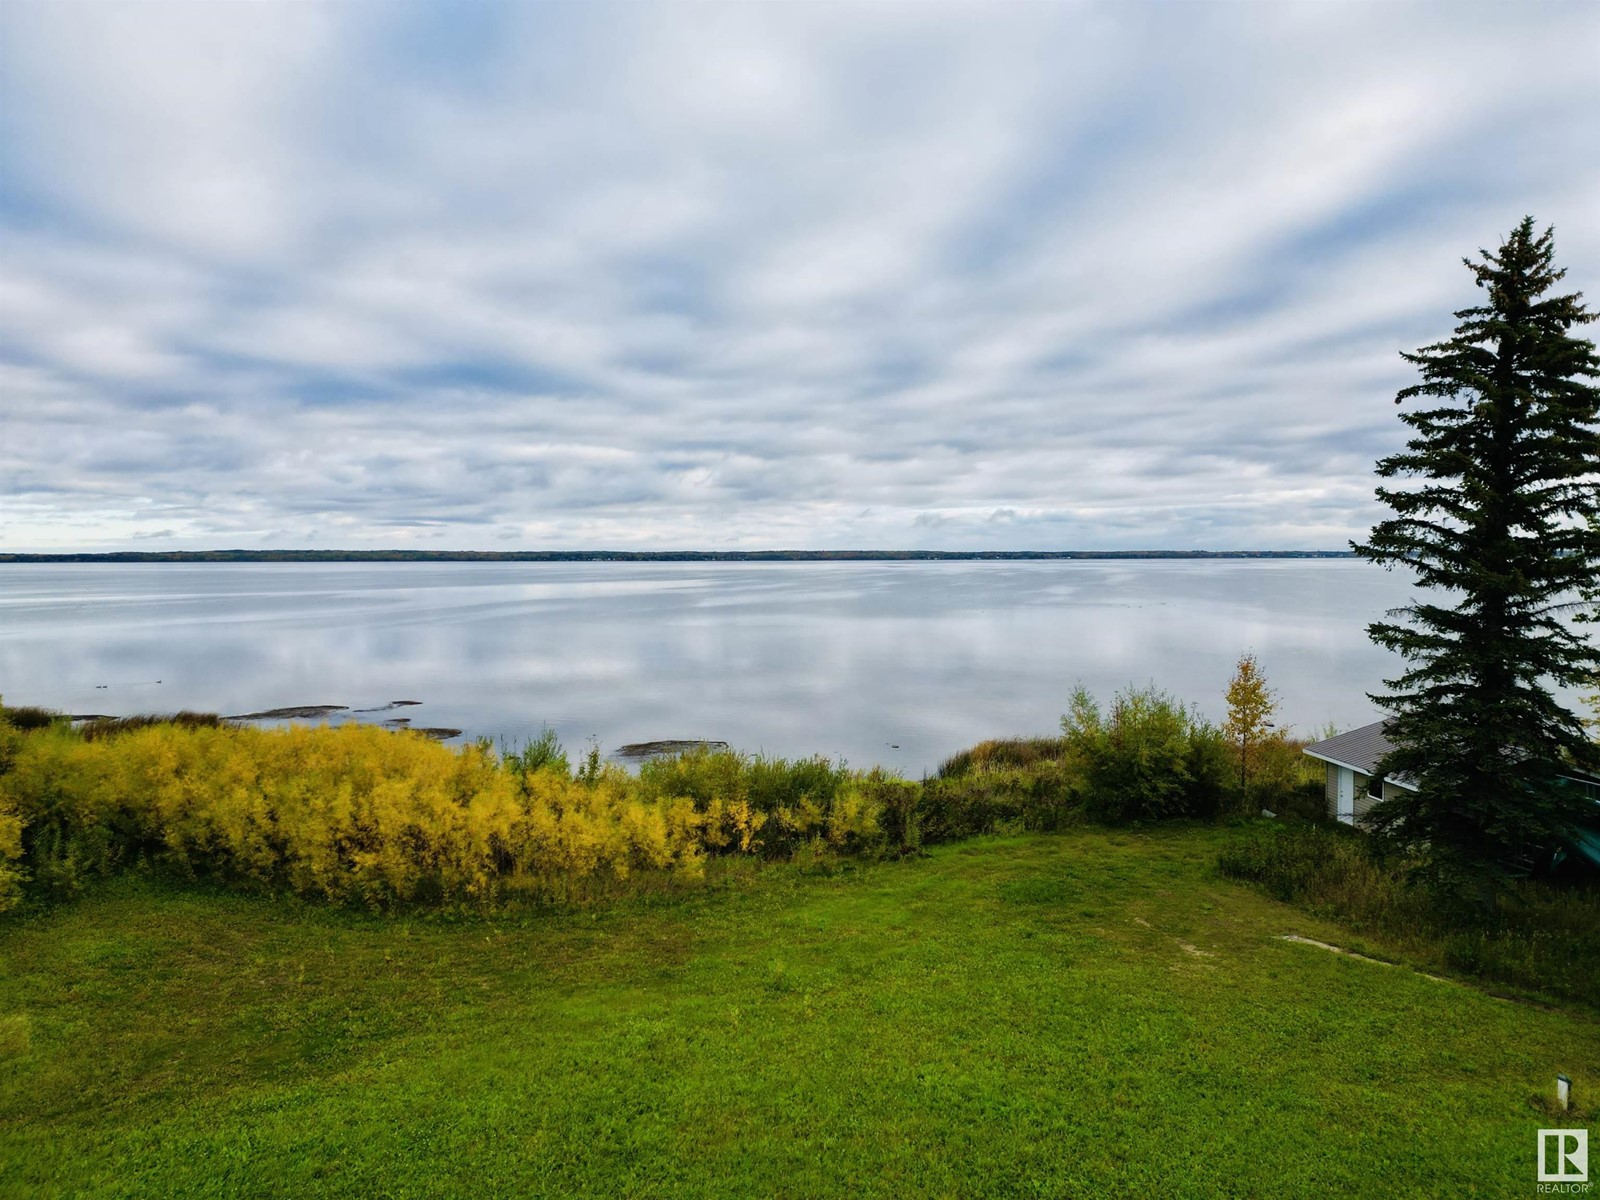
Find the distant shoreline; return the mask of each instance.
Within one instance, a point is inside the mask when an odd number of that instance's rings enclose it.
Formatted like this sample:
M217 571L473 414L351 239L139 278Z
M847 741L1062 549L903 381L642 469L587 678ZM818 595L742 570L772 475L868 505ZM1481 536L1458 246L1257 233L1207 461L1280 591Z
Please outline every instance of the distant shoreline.
M0 553L0 564L46 563L333 562L741 562L1051 560L1276 559L1348 559L1356 557L1350 550L1270 550L992 551L856 550L678 551L470 551L219 550L213 551L134 551L91 553Z

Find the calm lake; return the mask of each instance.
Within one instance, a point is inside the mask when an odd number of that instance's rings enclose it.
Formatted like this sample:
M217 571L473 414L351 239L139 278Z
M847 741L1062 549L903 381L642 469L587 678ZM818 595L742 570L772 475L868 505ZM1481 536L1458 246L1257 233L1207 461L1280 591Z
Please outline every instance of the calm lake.
M116 715L190 708L231 714L315 703L373 709L400 698L421 704L360 719L394 716L520 743L548 724L576 752L594 737L607 753L623 743L670 738L720 738L740 749L789 756L820 754L920 774L957 749L989 736L1052 733L1076 682L1105 697L1128 683L1155 683L1220 718L1223 692L1238 654L1252 649L1281 698L1281 721L1305 731L1373 719L1366 696L1397 663L1367 641L1365 623L1409 599L1409 579L1353 560L1138 560L1014 562L399 564L88 564L0 566L0 694L9 702Z

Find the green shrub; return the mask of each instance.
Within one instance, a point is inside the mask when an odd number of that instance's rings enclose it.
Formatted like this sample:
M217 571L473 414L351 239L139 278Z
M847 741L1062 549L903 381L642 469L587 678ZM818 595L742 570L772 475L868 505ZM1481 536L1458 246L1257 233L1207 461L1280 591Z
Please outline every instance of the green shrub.
M924 780L917 816L923 841L931 844L1006 830L1053 831L1070 825L1082 811L1082 801L1077 772L1064 763L1040 762L1029 768L988 769L950 777Z
M1308 742L1288 737L1280 732L1254 747L1253 768L1245 790L1232 787L1227 809L1239 815L1254 816L1266 809L1279 816L1314 821L1327 819L1326 808L1324 766L1320 761L1309 758L1303 752Z
M885 849L904 855L916 851L922 844L920 809L923 792L921 785L875 769L857 783L872 810L877 812Z
M754 845L767 859L789 858L818 837L875 843L885 836L873 817L871 834L859 823L865 817L855 809L864 796L873 804L889 778L876 771L862 781L842 763L820 758L788 760L701 747L683 754L649 760L641 765L637 782L641 798L649 802L687 798L701 811L714 802L747 806L760 828Z
M1256 815L1266 810L1278 817L1308 822L1329 822L1324 782L1319 778L1311 782L1264 782L1252 781L1242 811L1246 815Z
M502 749L501 757L506 766L520 778L540 770L551 770L570 777L572 770L568 757L554 730L545 726L538 737L526 743L519 749Z
M641 796L646 799L683 798L694 801L700 809L717 797L747 800L746 761L743 756L727 750L715 751L702 747L685 753L649 759L640 764L637 778Z
M1102 714L1096 701L1081 686L1073 695L1069 711L1062 719L1066 756L1081 768L1085 811L1091 818L1112 823L1219 815L1230 787L1231 767L1227 745L1217 729L1156 688L1127 689L1115 696L1109 714Z
M834 762L819 756L794 761L758 755L743 759L743 771L751 804L759 811L767 813L794 806L809 797L827 806L853 776L843 762Z

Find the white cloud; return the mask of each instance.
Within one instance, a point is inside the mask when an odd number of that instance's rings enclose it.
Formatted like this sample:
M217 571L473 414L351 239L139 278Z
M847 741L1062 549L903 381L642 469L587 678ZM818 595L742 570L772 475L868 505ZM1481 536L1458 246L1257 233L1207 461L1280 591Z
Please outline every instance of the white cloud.
M70 3L17 2L0 9L0 130L9 149L0 171L0 544L12 549L108 547L159 534L163 545L387 544L442 535L451 546L1336 546L1370 522L1371 460L1401 438L1389 399L1406 375L1396 353L1439 335L1471 292L1458 260L1529 212L1557 224L1559 253L1577 286L1599 287L1600 136L1586 116L1600 105L1593 55L1600 19L1591 6L887 5L704 6Z

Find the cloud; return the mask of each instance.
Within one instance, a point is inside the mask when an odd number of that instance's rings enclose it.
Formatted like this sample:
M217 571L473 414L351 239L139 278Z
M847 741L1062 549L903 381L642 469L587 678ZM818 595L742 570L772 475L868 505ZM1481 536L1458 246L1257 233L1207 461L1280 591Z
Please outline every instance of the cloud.
M1600 143L1593 7L1117 5L211 5L20 0L0 12L0 544L9 549L108 549L158 534L170 546L395 545L441 539L454 547L1337 547L1373 520L1371 462L1402 441L1390 399L1407 374L1396 353L1438 337L1473 294L1459 257L1503 234L1525 211L1557 225L1559 255L1578 288L1600 279Z

